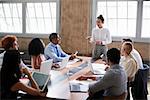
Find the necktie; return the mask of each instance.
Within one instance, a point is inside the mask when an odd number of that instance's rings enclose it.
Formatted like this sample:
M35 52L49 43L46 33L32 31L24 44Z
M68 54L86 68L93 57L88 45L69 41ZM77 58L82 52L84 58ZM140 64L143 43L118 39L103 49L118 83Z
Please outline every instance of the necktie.
M56 53L59 58L59 54L57 46L55 47L56 49Z

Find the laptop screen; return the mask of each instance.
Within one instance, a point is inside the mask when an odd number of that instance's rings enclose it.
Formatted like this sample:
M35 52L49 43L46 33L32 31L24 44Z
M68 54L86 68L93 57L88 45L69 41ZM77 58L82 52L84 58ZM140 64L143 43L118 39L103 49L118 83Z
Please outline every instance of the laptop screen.
M39 89L43 91L45 88L50 78L50 76L49 75L38 72L33 72L32 75L32 77L35 81L39 87Z
M69 57L65 57L62 61L61 63L61 67L64 67L62 68L66 67L69 60Z
M51 59L44 61L41 63L40 72L47 74L49 74L50 71L52 66L53 60L54 59Z

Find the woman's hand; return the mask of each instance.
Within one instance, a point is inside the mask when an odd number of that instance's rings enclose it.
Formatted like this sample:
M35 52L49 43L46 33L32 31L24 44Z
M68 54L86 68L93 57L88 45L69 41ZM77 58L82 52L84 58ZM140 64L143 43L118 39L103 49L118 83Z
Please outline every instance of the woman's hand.
M102 41L96 41L97 46L98 45L102 44Z
M29 77L31 73L29 71L27 68L22 68L22 72L28 76Z
M39 96L46 97L46 94L48 93L44 92L40 92Z

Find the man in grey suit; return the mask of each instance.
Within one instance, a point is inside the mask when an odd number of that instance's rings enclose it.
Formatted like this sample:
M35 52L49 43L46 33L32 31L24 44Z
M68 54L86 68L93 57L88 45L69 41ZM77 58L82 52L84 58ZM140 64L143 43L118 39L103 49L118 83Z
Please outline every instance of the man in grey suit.
M109 64L110 68L108 68L105 74L101 79L94 83L89 85L89 98L91 98L95 100L96 99L103 100L103 96L118 96L122 94L127 91L127 78L126 73L123 68L123 67L119 65L120 59L120 51L118 49L114 48L113 48L109 50L108 50L107 54L107 58L108 66Z

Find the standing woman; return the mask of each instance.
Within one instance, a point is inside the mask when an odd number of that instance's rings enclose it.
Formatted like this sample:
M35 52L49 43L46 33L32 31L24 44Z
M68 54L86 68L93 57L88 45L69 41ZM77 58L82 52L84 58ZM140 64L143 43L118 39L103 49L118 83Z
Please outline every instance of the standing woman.
M104 60L106 60L106 54L108 47L107 49L107 44L110 44L112 41L110 33L108 29L103 27L104 21L104 19L102 15L100 15L97 17L96 24L97 25L92 31L92 35L90 41L93 45L94 43L94 48L92 54L92 62L93 62L99 59L100 57L101 59L101 55L103 55L102 58Z
M35 69L40 69L41 63L43 61L45 61L44 50L45 46L44 42L40 39L38 38L34 38L34 40L33 38L29 44L28 49L29 55L31 55L31 66Z

